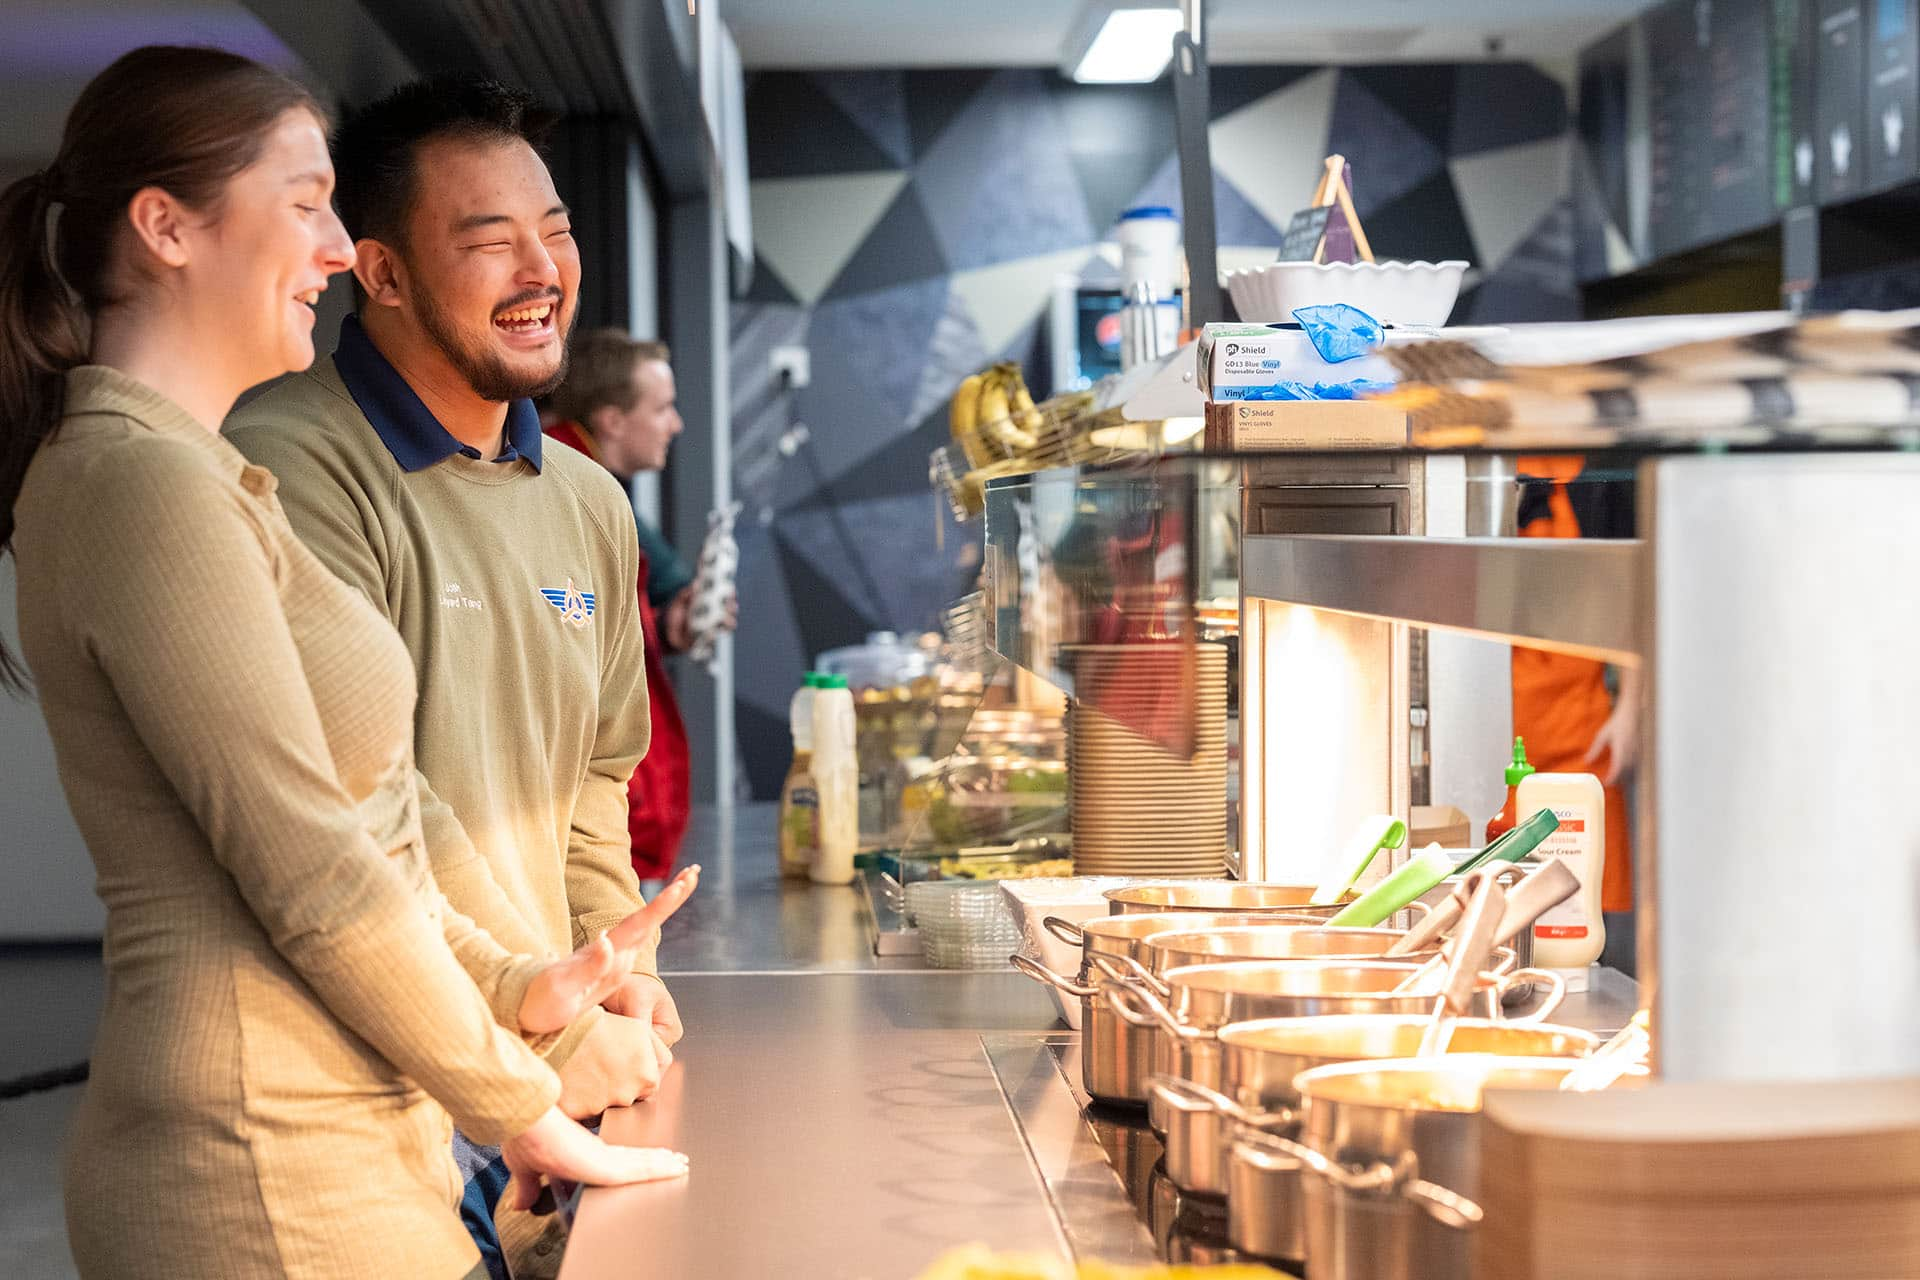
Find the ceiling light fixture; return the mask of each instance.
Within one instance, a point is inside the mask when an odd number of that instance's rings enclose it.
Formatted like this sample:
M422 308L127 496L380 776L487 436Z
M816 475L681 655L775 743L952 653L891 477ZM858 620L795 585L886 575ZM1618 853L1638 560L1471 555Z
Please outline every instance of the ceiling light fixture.
M1163 0L1096 0L1082 13L1063 51L1062 71L1079 83L1147 83L1159 78L1170 62L1174 35L1184 27L1180 8Z

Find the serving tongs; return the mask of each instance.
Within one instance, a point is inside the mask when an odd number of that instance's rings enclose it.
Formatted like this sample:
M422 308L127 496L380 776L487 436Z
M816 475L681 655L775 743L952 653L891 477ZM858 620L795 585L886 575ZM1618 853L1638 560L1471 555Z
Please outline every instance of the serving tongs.
M1506 893L1506 904L1494 945L1504 945L1517 937L1544 913L1579 892L1578 876L1562 861L1554 859L1518 880ZM1467 897L1457 889L1386 950L1387 958L1415 953L1432 948L1460 923ZM1424 965L1408 983L1410 988L1431 980L1440 963L1436 961ZM1481 870L1497 876L1503 869L1485 865Z
M1461 899L1458 927L1437 960L1445 965L1445 974L1435 997L1433 1015L1417 1051L1418 1057L1446 1053L1457 1020L1468 1012L1494 948L1508 898L1494 871L1483 869L1471 873L1450 898ZM1395 990L1418 991L1419 970Z
M1622 1077L1641 1072L1648 1063L1651 1051L1650 1016L1645 1009L1635 1014L1628 1025L1565 1076L1558 1087L1563 1091L1584 1092L1605 1090Z

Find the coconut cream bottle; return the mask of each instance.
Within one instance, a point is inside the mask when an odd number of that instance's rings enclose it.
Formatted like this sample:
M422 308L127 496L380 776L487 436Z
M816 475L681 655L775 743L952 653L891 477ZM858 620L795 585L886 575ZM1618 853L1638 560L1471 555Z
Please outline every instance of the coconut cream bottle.
M1543 861L1550 858L1563 860L1580 880L1580 890L1567 901L1547 911L1533 926L1533 964L1564 972L1570 990L1586 990L1589 967L1600 959L1605 943L1602 892L1605 850L1605 792L1598 777L1585 773L1534 773L1519 780L1516 811L1527 815L1549 807L1560 823L1532 855Z

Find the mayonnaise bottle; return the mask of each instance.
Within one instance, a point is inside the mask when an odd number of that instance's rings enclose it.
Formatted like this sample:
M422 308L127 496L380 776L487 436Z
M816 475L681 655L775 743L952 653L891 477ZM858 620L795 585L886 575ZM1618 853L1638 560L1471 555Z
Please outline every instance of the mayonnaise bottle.
M1533 926L1533 964L1565 972L1570 990L1586 990L1588 968L1599 960L1605 944L1602 892L1605 850L1605 792L1598 777L1585 773L1534 773L1521 779L1516 793L1518 813L1532 813L1542 808L1552 809L1560 823L1532 855L1539 859L1562 858L1580 881L1580 892L1542 915Z
M815 883L844 885L854 880L858 841L859 772L854 705L845 675L824 675L815 689L812 704L812 748L811 771L818 796L818 841L809 876Z

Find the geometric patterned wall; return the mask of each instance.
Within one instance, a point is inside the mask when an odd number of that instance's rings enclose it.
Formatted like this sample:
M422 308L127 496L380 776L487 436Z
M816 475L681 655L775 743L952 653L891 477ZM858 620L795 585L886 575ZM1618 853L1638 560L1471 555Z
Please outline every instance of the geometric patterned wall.
M737 718L747 778L756 798L775 795L786 765L786 705L810 656L878 629L928 628L977 571L979 526L954 526L939 510L925 480L927 453L946 438L946 400L961 377L994 359L1019 359L1045 387L1045 308L1056 275L1107 271L1097 251L1120 210L1139 204L1179 205L1170 85L1081 87L1046 71L762 72L748 80L747 109L756 265L751 292L732 309L735 492L745 505L740 531L743 620L736 644ZM1468 260L1474 267L1455 324L1578 318L1568 186L1568 109L1562 85L1532 65L1508 63L1340 68L1215 68L1211 73L1215 201L1224 261L1275 249L1288 216L1308 199L1323 156L1337 150L1353 159L1356 204L1379 257ZM784 343L811 349L812 386L792 395L776 394L767 354ZM795 421L807 425L812 442L791 458L776 445Z

